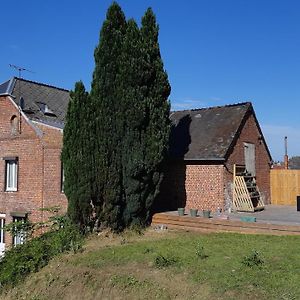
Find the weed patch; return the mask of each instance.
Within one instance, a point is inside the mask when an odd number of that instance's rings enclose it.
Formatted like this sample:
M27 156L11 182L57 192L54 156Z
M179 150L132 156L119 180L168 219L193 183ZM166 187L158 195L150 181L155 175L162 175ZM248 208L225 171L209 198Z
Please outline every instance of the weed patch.
M155 267L160 269L168 267L175 265L178 261L178 258L177 258L173 256L168 256L160 255L160 254L156 256L154 262Z
M251 268L256 267L262 267L265 263L265 261L259 251L253 250L251 253L243 258L242 263L243 264L246 266Z
M202 242L198 242L196 246L196 255L199 259L203 259L208 258L208 256L205 252L204 248L201 243Z

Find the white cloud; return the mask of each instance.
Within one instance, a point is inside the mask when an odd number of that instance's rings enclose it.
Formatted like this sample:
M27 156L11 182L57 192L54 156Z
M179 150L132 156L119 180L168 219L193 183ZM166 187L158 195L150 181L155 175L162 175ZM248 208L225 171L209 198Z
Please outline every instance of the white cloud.
M300 156L300 128L293 127L289 126L285 126L266 124L262 124L261 127L271 153L274 160L282 160L285 153L284 144L284 137L287 136L288 140L288 153L289 157L296 156Z
M205 107L208 105L205 102L199 99L192 99L187 98L187 99L171 101L171 110L180 110L195 109Z

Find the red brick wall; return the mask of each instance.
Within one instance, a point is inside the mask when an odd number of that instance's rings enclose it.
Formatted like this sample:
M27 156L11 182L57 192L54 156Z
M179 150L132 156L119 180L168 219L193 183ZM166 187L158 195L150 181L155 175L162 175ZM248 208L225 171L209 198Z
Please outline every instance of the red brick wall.
M224 206L224 169L223 165L197 165L195 164L191 165L187 164L186 175L186 196L187 194L186 208L196 208L201 210L206 209L216 211L218 207L223 208Z
M213 164L202 165L195 163L191 163L180 161L169 163L165 171L165 177L161 186L161 192L155 204L155 208L157 211L170 210L175 210L179 207L186 207L186 209L195 208L200 210L205 209L210 209L214 211L219 207L224 208L224 169L223 165L211 165Z
M40 126L38 131L35 124L30 124L21 116L21 133L12 133L10 120L13 115L20 117L18 110L8 97L0 97L0 213L6 214L6 223L12 222L11 212L18 211L24 211L29 212L29 218L32 222L45 221L46 215L40 211L40 208L58 205L62 207L62 212L66 211L67 203L66 197L61 191L61 169L60 156L62 141L62 132L56 129L44 126ZM5 192L5 157L18 157L18 191L14 192ZM6 238L6 244L11 244L11 238ZM37 132L41 133L39 136Z
M245 164L244 151L244 142L254 143L255 147L255 151L256 167L256 177L257 185L262 195L265 204L269 204L271 202L270 197L270 159L266 147L265 143L260 138L260 133L257 127L254 116L252 114L247 117L245 124L240 133L239 137L233 150L228 159L226 164L227 170L225 173L225 186L230 197L232 200L232 194L230 186L233 180L233 164Z

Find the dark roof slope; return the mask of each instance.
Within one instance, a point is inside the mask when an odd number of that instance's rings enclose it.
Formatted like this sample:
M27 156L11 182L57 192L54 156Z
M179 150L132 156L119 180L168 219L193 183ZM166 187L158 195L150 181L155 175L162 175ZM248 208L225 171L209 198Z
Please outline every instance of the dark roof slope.
M172 112L170 117L173 124L171 135L170 152L171 157L176 158L183 158L186 160L222 160L226 159L226 155L231 146L244 119L247 112L251 109L253 110L251 102L246 102L246 103L199 109Z
M70 100L69 91L67 90L48 85L14 77L13 79L0 85L4 91L6 87L6 94L10 94L13 98L16 104L22 107L22 109L29 119L59 128L63 128L69 100ZM20 103L21 96L23 99L23 103Z
M12 86L14 81L13 77L12 79L5 82L1 84L0 85L0 95L7 95L11 94Z

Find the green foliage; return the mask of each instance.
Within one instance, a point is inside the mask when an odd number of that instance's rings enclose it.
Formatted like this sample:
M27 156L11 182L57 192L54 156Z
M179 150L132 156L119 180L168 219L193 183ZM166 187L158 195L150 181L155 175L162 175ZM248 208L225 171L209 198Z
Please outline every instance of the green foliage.
M158 40L158 28L155 17L151 9L148 9L142 19L142 26L140 30L132 19L128 22L124 47L124 54L126 59L123 60L124 82L123 92L125 101L125 126L126 134L124 134L122 155L123 167L123 183L125 194L125 207L123 215L126 226L133 224L146 225L149 218L150 211L154 200L159 192L160 183L162 178L162 164L164 160L168 146L170 128L169 115L170 109L168 98L170 91L170 87L166 73L163 68L163 65L160 54Z
M92 205L93 193L94 175L92 163L93 151L94 146L91 137L91 129L90 124L91 112L90 99L88 94L85 90L84 86L82 82L77 82L75 86L75 91L70 93L71 99L69 103L68 110L66 117L66 124L64 130L62 156L61 156L63 164L65 178L64 187L64 191L68 199L68 214L72 221L79 226L82 231L86 230L88 226L92 226Z
M122 62L123 41L126 28L126 22L124 14L118 4L113 3L107 12L106 19L103 24L100 35L100 41L94 52L95 62L91 92L92 106L96 115L91 121L94 129L93 134L93 139L95 140L94 157L94 161L96 176L96 199L95 203L97 216L101 223L117 230L122 227L121 210L124 204L121 182L121 162L120 157L123 123L122 104L119 87L122 81L120 76L121 60Z
M204 259L208 257L208 256L205 252L204 247L203 247L201 242L199 241L196 246L196 256L201 259Z
M11 236L14 236L20 233L24 236L24 239L30 239L32 236L34 231L37 224L35 224L31 222L27 219L25 222L21 221L13 222L10 223L5 225L5 230L9 232L10 232Z
M108 226L116 231L132 226L144 227L148 223L152 204L159 191L159 187L162 177L162 165L166 154L170 129L168 97L170 93L170 87L160 54L158 39L158 26L152 10L148 9L143 18L141 29L134 20L127 21L121 7L115 1L108 9L105 20L101 29L99 43L94 52L95 66L90 95L86 92L82 82L76 83L68 109L64 134L62 157L65 173L65 192L69 201L68 214L73 222L84 232L96 222L100 226Z
M97 215L100 221L115 230L121 229L125 226L144 226L148 220L151 206L154 198L158 193L161 174L161 165L167 148L169 133L169 104L167 99L170 93L170 89L160 56L158 41L158 30L153 12L149 9L143 19L143 26L140 30L134 20L126 21L125 16L118 4L113 3L109 9L101 30L99 44L95 50L95 70L93 76L91 95L93 106L97 116L94 121L96 146L95 150L96 180L98 194Z
M23 244L10 249L5 252L5 256L0 260L0 286L13 285L24 279L24 277L31 273L36 272L43 267L48 264L49 260L55 256L66 251L76 251L80 250L83 240L76 227L75 228L67 218L65 218L62 226L58 228L56 223L52 230L38 237L32 239Z
M125 288L139 285L140 284L139 280L137 280L134 276L128 275L130 276L124 275L113 275L111 278L111 282L113 286L121 286L119 287Z
M242 263L246 266L251 268L256 267L261 267L263 266L265 262L260 252L256 251L257 250L252 250L252 252L248 255L243 258Z
M155 257L154 264L157 268L162 269L160 268L165 268L173 265L177 263L178 261L178 259L170 255L166 256L160 254Z
M170 299L168 296L167 298L165 294L164 288L161 288L157 283L157 282L146 279L141 280L136 277L137 276L132 275L128 275L116 274L117 275L113 275L110 279L110 283L112 287L116 287L122 289L123 291L125 290L128 292L133 291L136 298L140 299L141 298L142 298L148 299L149 298L144 296L147 294L151 295L151 299ZM140 292L140 296L136 294Z

